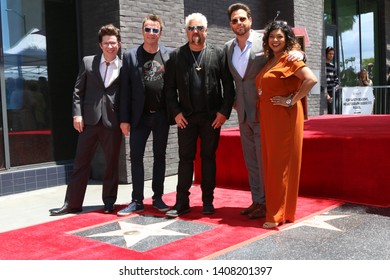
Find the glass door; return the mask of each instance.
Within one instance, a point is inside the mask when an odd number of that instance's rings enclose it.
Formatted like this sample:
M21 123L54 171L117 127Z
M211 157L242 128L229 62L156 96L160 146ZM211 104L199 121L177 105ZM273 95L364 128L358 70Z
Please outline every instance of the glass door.
M8 128L4 137L8 137L8 148L6 144L6 153L9 153L9 162L4 168L52 161L52 142L49 118L50 114L47 65L44 0L0 0L1 12L2 62L1 76L3 81L2 88L2 108L6 110L2 115L2 124Z

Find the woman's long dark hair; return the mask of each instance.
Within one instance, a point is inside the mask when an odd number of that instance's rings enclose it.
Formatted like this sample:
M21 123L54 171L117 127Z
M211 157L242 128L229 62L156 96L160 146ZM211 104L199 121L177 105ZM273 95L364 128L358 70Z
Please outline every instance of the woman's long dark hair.
M294 49L295 50L299 50L300 48L299 43L298 43L295 35L292 29L286 22L282 21L273 21L266 26L263 39L263 47L265 54L267 58L272 58L273 56L273 52L271 48L269 47L268 42L269 37L271 32L275 30L280 30L284 33L286 40L286 47L285 51L288 52Z

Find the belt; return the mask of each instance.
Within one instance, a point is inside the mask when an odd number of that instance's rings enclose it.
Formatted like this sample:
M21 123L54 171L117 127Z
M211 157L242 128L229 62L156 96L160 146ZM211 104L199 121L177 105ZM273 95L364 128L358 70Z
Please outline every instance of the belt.
M150 113L153 114L158 112L164 109L159 108L161 109L150 110L146 109L145 111L146 113Z

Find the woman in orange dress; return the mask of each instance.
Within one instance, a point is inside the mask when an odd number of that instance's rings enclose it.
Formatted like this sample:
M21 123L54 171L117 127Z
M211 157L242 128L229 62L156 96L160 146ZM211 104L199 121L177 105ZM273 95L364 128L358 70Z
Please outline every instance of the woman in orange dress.
M258 109L260 117L262 152L264 180L266 201L266 218L262 228L274 228L286 222L294 222L297 202L302 152L304 112L303 100L318 81L315 76L303 61L287 61L287 53L297 47L297 42L291 27L284 22L275 21L266 26L263 41L263 46L268 62L256 77L256 84L259 95Z

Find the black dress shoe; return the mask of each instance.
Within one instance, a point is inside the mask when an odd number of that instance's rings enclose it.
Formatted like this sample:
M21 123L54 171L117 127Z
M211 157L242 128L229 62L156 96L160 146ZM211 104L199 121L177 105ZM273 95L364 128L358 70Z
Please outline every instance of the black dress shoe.
M82 208L70 208L66 203L60 208L50 210L50 216L56 216L68 214L73 213L78 213L82 211Z
M115 208L113 204L108 204L104 206L104 212L105 214L109 214L114 212Z
M210 205L204 205L203 208L203 214L206 215L211 215L215 213L215 209L213 205L212 204Z
M173 208L165 213L166 216L172 218L177 217L190 212L190 208L189 206L179 207L177 207L176 204Z

